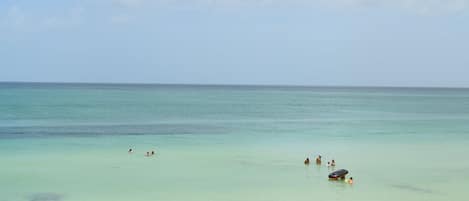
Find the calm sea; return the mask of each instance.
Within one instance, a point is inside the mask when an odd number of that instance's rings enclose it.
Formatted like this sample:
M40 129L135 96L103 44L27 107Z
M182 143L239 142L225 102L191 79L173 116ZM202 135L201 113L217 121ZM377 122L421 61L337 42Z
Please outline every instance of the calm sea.
M165 200L203 201L234 200L238 201L367 200L426 200L445 200L462 201L468 199L469 171L469 89L425 88L308 87L266 86L156 85L134 84L80 84L0 83L0 201L74 201ZM324 163L334 158L337 162L337 169L346 168L355 181L353 185L327 180L327 174L334 170L327 167ZM305 157L313 159L321 153L324 165L303 165ZM145 152L154 150L158 153L154 157L145 157ZM135 151L131 154L126 153L129 148Z

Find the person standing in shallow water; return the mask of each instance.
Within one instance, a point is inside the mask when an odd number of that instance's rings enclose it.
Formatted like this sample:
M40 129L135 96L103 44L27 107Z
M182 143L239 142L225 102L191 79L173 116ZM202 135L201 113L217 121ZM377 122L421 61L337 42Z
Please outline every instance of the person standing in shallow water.
M306 160L304 162L305 165L309 165L310 161L309 158L306 158Z
M316 164L319 165L321 164L321 155L318 155L317 159L316 157Z
M331 165L331 166L335 166L336 164L335 165L335 160L332 160Z
M128 153L132 153L133 151L131 147L128 151Z

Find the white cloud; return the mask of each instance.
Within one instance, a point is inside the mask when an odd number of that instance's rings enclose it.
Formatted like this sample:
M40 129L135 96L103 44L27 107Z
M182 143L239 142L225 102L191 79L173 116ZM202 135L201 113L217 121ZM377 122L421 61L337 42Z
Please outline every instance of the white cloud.
M118 15L114 15L110 17L110 19L111 23L118 24L124 24L130 22L132 18L130 15L126 14L116 14Z
M46 16L37 20L46 27L58 27L69 26L79 24L83 22L83 15L84 9L81 7L74 7L70 9L63 15L58 15Z
M143 5L144 3L148 3L150 1L148 0L114 0L114 4L118 5L119 6L131 8L139 7Z
M112 0L115 4L127 7L143 7L151 4L155 4L164 5L162 4L176 5L181 4L187 6L193 5L196 6L205 5L214 7L219 6L231 6L235 7L256 6L275 5L282 6L293 5L316 6L330 6L343 8L360 7L388 7L394 9L399 9L411 11L419 13L440 12L450 12L461 11L469 9L469 0Z
M6 15L4 19L4 22L9 25L16 26L20 26L25 23L26 17L22 10L19 7L15 5L9 7L6 13Z
M47 13L29 12L21 7L17 5L12 5L6 9L5 15L0 15L0 25L8 29L28 31L32 31L45 29L59 27L70 26L78 24L83 21L83 15L82 15L84 8L76 6L69 9L62 13L51 14Z
M343 6L369 6L388 7L402 9L411 11L415 11L419 13L434 12L444 12L461 11L469 8L469 0L328 0L324 0L321 2Z
M79 24L84 21L85 16L83 12L85 8L90 8L94 16L109 20L114 23L126 23L134 19L140 10L137 9L165 9L166 6L176 7L181 6L185 8L198 8L202 7L219 8L232 8L241 9L245 7L292 6L299 6L304 7L313 6L317 7L324 6L335 9L346 9L363 8L370 9L379 8L398 10L425 15L441 14L459 12L467 12L469 9L469 0L102 0L100 4L95 0L83 0L75 5L71 5L67 12L63 13L48 13L47 6L43 6L41 12L28 12L28 10L23 10L20 4L15 1L11 1L0 13L0 25L8 27L36 27L42 25L46 27L53 27ZM99 14L99 10L104 11Z
M424 14L428 14L436 12L457 12L465 10L469 8L469 0L401 0L401 7L408 10L412 10L418 12L416 13Z

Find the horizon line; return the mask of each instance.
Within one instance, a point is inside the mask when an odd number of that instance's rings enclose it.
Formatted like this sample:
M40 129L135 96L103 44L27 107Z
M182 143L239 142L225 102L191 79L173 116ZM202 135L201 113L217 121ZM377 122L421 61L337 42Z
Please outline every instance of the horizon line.
M147 82L82 82L44 81L0 81L0 84L53 84L76 85L149 85L172 86L188 86L205 87L214 86L237 87L280 87L303 88L361 88L393 88L410 89L415 88L424 89L469 89L469 87L463 87L435 86L402 86L380 85L307 85L285 84L233 84L211 83L169 83Z

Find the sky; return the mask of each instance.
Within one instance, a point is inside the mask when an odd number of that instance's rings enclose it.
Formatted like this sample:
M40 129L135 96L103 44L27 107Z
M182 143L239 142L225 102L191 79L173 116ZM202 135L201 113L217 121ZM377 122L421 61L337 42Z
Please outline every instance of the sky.
M47 82L160 83L211 84L299 85L371 86L469 87L469 0L251 0L4 0L0 0L0 81Z

